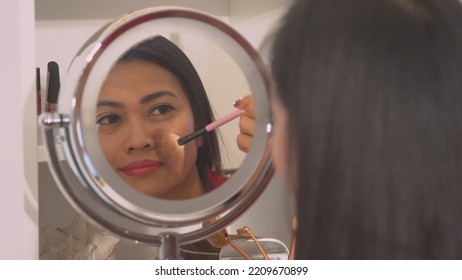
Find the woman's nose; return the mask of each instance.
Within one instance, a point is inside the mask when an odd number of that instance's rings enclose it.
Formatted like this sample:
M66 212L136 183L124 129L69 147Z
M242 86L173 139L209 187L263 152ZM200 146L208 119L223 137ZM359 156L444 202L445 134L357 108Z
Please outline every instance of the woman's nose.
M152 149L154 144L151 131L150 126L141 122L130 124L128 131L128 135L126 145L126 150L129 152L139 150Z

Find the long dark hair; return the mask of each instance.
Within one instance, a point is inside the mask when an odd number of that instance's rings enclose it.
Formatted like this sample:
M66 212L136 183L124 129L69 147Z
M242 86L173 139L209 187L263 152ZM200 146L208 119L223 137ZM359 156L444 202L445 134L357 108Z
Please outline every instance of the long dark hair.
M196 130L201 128L214 121L214 115L204 87L198 73L189 59L182 50L173 43L164 37L157 36L140 43L125 53L119 61L140 60L145 60L156 64L166 69L170 72L177 78L188 97L194 118ZM213 189L208 174L212 170L219 174L222 174L221 159L217 134L214 130L203 136L204 141L202 146L198 148L198 155L196 163L201 181L206 191Z
M297 259L462 259L462 6L458 0L375 0L300 0L290 9L274 39L272 68L278 89L278 97L289 114L289 158L295 158L291 166L297 170L297 211L299 224L296 255Z

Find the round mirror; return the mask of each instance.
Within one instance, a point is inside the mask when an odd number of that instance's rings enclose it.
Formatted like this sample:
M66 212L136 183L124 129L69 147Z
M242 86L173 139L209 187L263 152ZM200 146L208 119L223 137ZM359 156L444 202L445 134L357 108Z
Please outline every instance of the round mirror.
M242 163L245 153L239 150L236 141L239 132L238 119L242 110L233 107L233 101L250 93L249 85L236 63L218 46L197 36L175 33L166 37L158 35L141 42L125 52L111 68L103 83L97 103L96 122L99 140L106 159L116 173L127 183L143 193L154 197L176 200L193 198L210 192L218 187L231 176ZM226 124L209 131L202 129L223 119L227 120ZM198 138L188 137L199 130ZM189 139L188 143L178 144L183 139Z
M250 206L264 189L272 175L268 145L271 131L268 96L273 87L269 73L259 55L243 37L223 22L203 13L186 9L169 7L144 9L125 15L106 25L81 48L70 66L58 100L58 112L41 114L40 121L53 175L65 196L77 211L95 224L125 238L155 245L162 245L167 235L175 235L179 243L186 244L199 240L216 232L234 220ZM251 93L255 101L256 121L252 144L248 153L239 152L235 141L238 131L238 118L202 134L182 146L176 140L236 110L232 104L237 98ZM220 154L219 167L213 161L200 171L201 147L214 140ZM174 49L171 59L162 52L159 57L167 63L148 62L137 55L147 55L143 50L156 47ZM170 190L191 186L197 181L204 188L190 196L179 196ZM204 181L210 178L210 172L225 179L211 188ZM183 72L189 67L195 70L187 72L186 79L195 80L196 90L173 69ZM144 188L140 181L150 180L149 188ZM214 223L202 224L217 216L221 217ZM216 73L226 73L219 81ZM195 91L199 91L202 97L198 99ZM190 77L193 71L197 78ZM185 59L178 59L181 53Z

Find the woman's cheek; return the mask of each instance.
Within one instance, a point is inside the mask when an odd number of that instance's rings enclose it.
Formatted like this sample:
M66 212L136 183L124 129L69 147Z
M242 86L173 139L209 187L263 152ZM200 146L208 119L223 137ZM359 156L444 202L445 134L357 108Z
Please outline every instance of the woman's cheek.
M114 137L107 137L104 135L100 135L100 142L103 153L106 158L106 160L110 163L113 168L114 166L115 159L117 155L117 151L122 151L122 147L118 148Z
M175 125L171 125L169 129L171 133L178 135L178 137L182 137L192 133L193 131L194 133L194 123L187 121L189 122L176 123Z
M287 129L289 122L287 113L280 103L276 101L273 101L273 113L277 121L274 127L273 135L273 139L271 145L273 161L273 164L277 173L279 174L281 178L289 188L290 191L293 192L295 179L294 176L296 172L289 167L294 166L294 162L289 162L288 152L290 151L289 146L288 132Z
M192 167L190 166L195 166L197 157L197 150L200 145L201 141L203 137L199 137L191 141L184 146L184 165L185 169L188 169ZM184 125L182 125L178 136L181 137L189 134L193 132L194 132L194 124L193 120L188 122L182 124ZM189 119L191 120L194 118L190 117Z
M197 154L198 146L197 148L196 140L192 140L194 141L191 141L185 145L184 158L184 167L185 169L189 169L196 164Z
M183 116L180 118L176 118L175 120L171 121L167 121L159 123L155 123L153 127L154 131L158 129L167 131L180 137L187 135L193 132L194 130L194 123L192 120L191 122L192 116Z
M283 140L284 136L280 131L281 129L279 125L275 129L273 139L272 146L271 144L272 150L273 160L274 166L277 172L280 175L282 179L287 180L287 171L286 173L287 161L286 156L284 152L285 139L284 138Z

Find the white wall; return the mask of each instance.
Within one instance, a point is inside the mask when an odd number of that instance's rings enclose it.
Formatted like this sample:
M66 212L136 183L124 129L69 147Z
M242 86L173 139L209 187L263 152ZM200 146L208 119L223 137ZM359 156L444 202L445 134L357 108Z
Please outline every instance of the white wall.
M238 31L252 43L255 48L260 49L265 46L266 37L278 26L281 16L283 16L288 7L292 4L293 0L254 0L250 1L246 0L232 0L229 7L230 15L230 24L235 27Z
M2 67L0 71L0 83L2 87L2 108L0 112L0 126L2 130L1 142L2 150L0 160L0 169L2 182L0 188L0 220L2 229L0 233L0 259L36 259L38 255L38 238L37 225L38 221L37 204L37 178L35 88L34 18L34 0L1 0L0 5L0 35L2 42L0 56Z
M129 1L123 0L84 0L74 1L52 0L36 0L36 20L70 20L83 19L87 20L98 19L112 19L128 12L148 7L161 6L178 6L196 9L219 16L225 16L229 15L229 0L133 0Z

